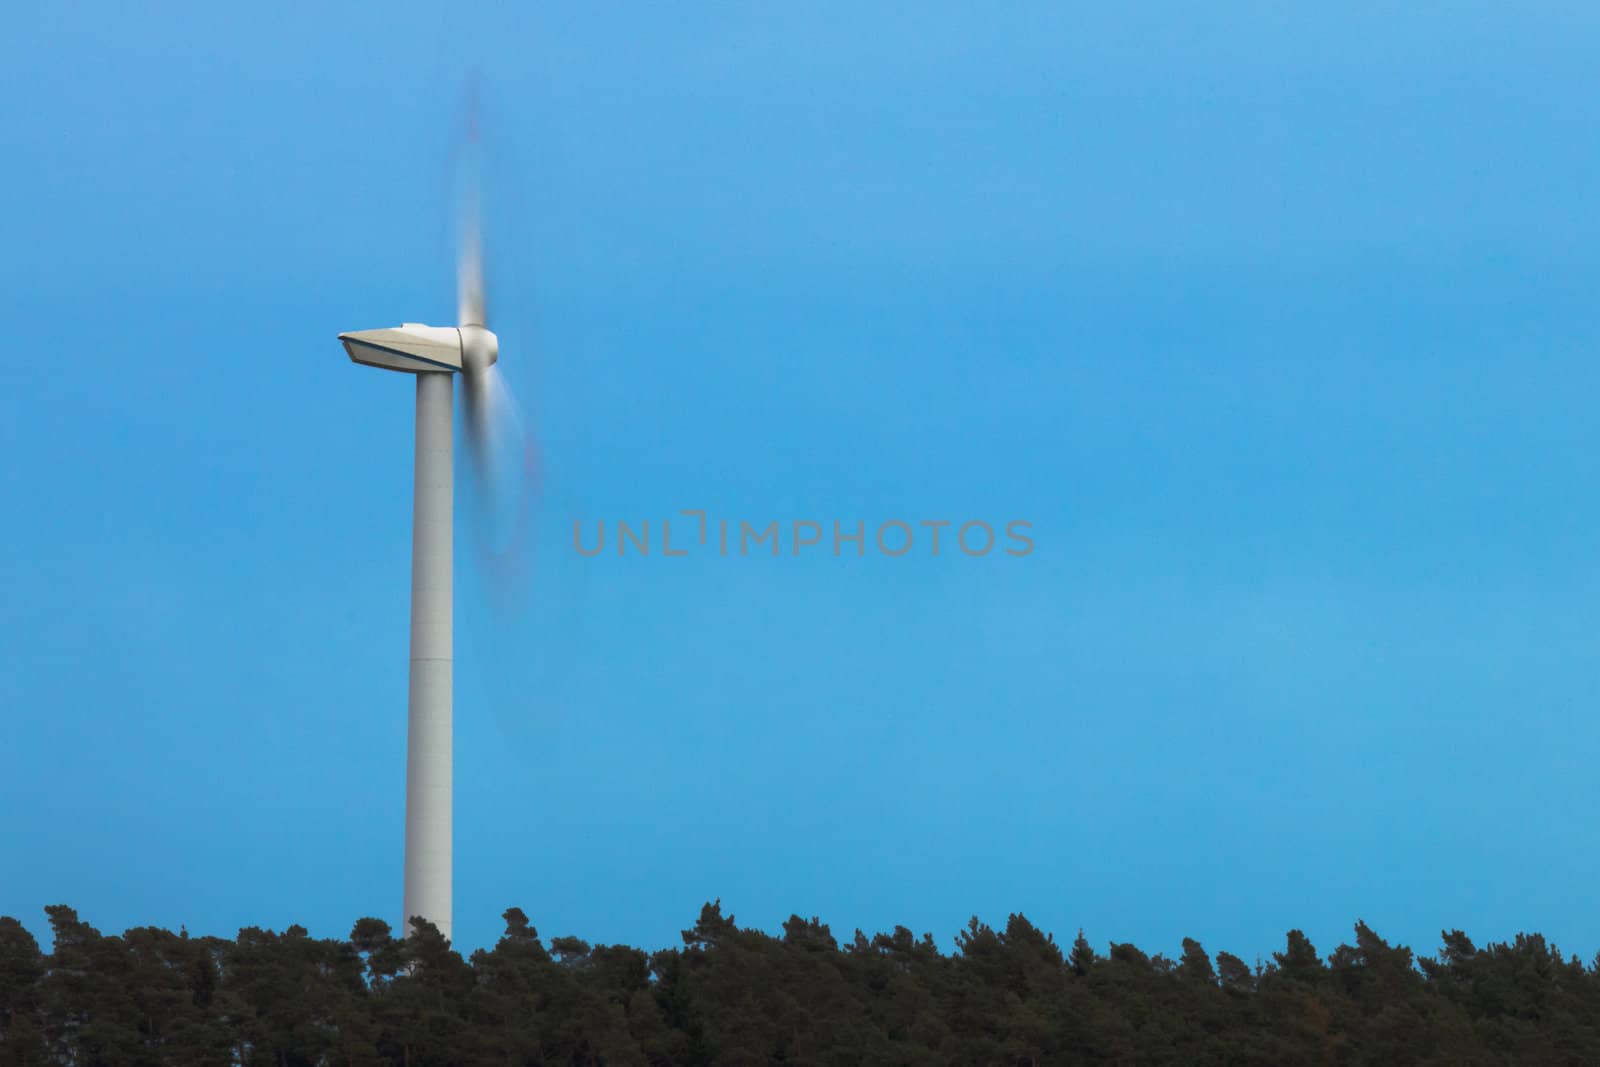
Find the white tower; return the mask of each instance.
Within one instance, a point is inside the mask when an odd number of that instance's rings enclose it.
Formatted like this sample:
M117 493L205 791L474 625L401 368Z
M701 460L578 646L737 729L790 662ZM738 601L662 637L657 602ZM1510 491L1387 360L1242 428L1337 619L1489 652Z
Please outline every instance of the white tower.
M412 918L426 918L449 939L452 925L452 816L453 376L459 372L467 378L469 398L482 392L482 379L497 360L498 340L483 324L481 291L464 272L461 306L464 326L440 328L408 323L396 328L340 334L340 338L353 362L416 375L415 461L404 880L402 929L409 933ZM483 405L468 403L468 420L480 418Z

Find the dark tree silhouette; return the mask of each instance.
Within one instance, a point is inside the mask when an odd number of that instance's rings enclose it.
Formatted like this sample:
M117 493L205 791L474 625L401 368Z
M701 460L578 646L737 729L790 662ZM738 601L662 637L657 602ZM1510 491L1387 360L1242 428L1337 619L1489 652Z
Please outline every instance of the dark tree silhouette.
M792 916L777 935L742 927L714 901L682 935L682 946L652 953L564 936L544 942L521 909L507 909L499 942L464 959L425 921L404 941L379 919L360 919L345 940L318 940L296 925L280 933L247 927L231 941L144 927L105 937L65 905L46 908L54 943L47 954L16 919L0 917L0 1065L318 1067L465 1065L689 1065L1398 1064L1587 1064L1600 1062L1600 960L1588 967L1533 934L1479 948L1461 931L1445 931L1437 955L1419 959L1358 921L1353 940L1322 958L1301 931L1289 931L1284 950L1256 967L1185 938L1175 960L1118 942L1099 956L1080 930L1067 952L1019 913L994 928L973 917L948 953L905 927L841 942L821 919Z

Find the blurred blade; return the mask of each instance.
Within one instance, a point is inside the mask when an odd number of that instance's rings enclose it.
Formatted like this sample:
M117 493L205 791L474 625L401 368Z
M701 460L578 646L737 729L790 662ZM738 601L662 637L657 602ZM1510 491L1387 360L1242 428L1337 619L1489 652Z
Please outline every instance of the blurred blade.
M496 365L479 372L463 372L463 437L471 467L467 484L474 512L472 525L479 563L492 595L508 607L516 601L531 549L535 504L542 487L537 452L532 435L527 431L517 405Z
M493 517L506 510L506 505L520 494L517 481L522 477L521 459L531 442L516 404L496 364L481 371L463 373L463 434L471 464L474 491Z
M461 479L470 513L469 527L477 564L494 607L509 612L521 605L535 538L534 519L542 489L540 461L531 427L526 426L498 365L464 358L461 376L462 434L466 477ZM460 214L457 235L457 325L491 327L488 308L483 179L487 159L480 127L478 82L475 76L469 86L466 127L455 177ZM524 369L528 361L519 357L514 365Z
M488 325L487 314L480 217L476 188L470 192L461 234L457 274L457 325Z
M458 245L457 286L457 325L488 325L486 303L486 284L483 260L480 171L482 149L479 126L479 94L475 77L468 87L467 118L467 142L461 177L464 196Z
M481 371L465 371L461 374L463 403L463 432L469 461L481 493L494 483L494 448L493 431L496 414L494 409L495 383L500 380L496 368L492 366Z

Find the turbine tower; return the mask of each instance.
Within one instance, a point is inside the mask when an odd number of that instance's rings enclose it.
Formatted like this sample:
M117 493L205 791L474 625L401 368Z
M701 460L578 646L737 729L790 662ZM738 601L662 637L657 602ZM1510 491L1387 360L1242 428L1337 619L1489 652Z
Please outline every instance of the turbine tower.
M487 327L479 230L475 205L464 230L457 274L457 326L438 327L409 322L397 327L339 334L350 359L359 364L416 376L413 543L410 636L404 876L402 929L409 936L414 918L427 919L448 939L452 924L452 811L453 385L456 374L463 377L465 426L468 449L481 464L487 461L491 390L497 386L492 369L498 358L498 338Z

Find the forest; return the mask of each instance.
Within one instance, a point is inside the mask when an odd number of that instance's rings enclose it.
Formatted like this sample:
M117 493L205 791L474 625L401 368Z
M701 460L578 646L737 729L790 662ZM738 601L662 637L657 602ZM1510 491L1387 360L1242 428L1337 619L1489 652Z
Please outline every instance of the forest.
M1438 953L1419 957L1357 922L1353 941L1322 955L1298 929L1268 958L1250 962L1185 939L1175 958L1112 942L1101 953L1080 933L1065 946L1018 914L994 928L973 918L948 951L904 928L840 940L819 920L792 917L777 934L739 926L717 903L707 904L678 947L652 952L565 936L542 940L521 909L509 908L498 944L463 958L427 923L402 940L380 919L360 919L345 940L312 938L305 929L244 929L232 940L144 927L104 936L64 905L46 908L54 942L48 953L16 918L0 917L0 1064L85 1067L186 1064L298 1067L349 1065L666 1065L1423 1064L1600 1064L1600 960L1589 966L1531 934L1478 947L1461 931L1444 932Z

